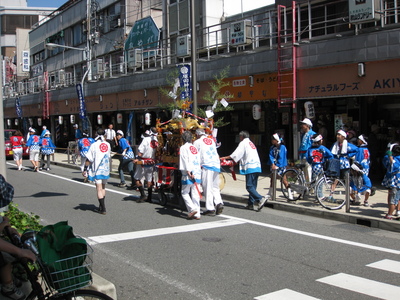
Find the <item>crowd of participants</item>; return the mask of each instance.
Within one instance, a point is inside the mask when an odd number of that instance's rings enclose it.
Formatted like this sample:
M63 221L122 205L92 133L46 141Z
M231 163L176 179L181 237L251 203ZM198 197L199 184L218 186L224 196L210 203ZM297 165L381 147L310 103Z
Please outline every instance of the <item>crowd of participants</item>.
M240 143L232 154L219 157L215 140L202 129L197 129L196 132L185 131L182 135L182 145L180 149L179 168L182 174L181 185L181 193L188 211L188 219L200 219L201 215L222 214L223 204L219 190L219 182L220 164L231 160L238 164L240 173L245 175L245 186L249 194L246 209L260 211L272 195L272 187L264 197L257 192L258 177L262 172L261 163L256 146L250 139L250 133L244 130L239 133ZM153 127L143 133L141 142L135 154L123 131L113 129L113 124L109 124L107 129L97 129L95 140L89 136L87 131L82 132L75 123L75 137L81 157L81 170L85 177L85 181L93 182L98 185L99 213L105 214L105 185L110 173L109 167L111 156L119 158L118 172L120 179L119 187L127 187L123 170L127 170L131 178L130 189L138 190L140 194L137 202L151 202L155 179L156 152L158 147L157 130ZM345 178L349 172L351 204L369 206L368 198L376 192L369 177L371 156L368 146L368 137L363 134L356 136L354 130L339 129L336 133L336 140L329 150L326 146L325 138L327 133L323 123L318 121L319 128L318 133L313 130L313 122L306 117L300 122L301 140L298 150L298 155L305 168L306 179L312 182L317 180L323 173L327 161L335 159L340 163L340 178ZM35 128L30 128L25 142L21 132L17 130L11 139L14 155L18 170L22 170L22 149L25 144L28 148L29 156L34 172L42 170L50 170L50 155L54 153L55 147L50 136L50 132L44 125L41 134L37 134ZM386 171L382 184L388 191L388 212L384 218L391 219L398 217L400 213L400 143L394 142L389 144L382 161ZM287 149L282 138L277 132L271 136L271 145L268 157L268 164L280 180L288 165ZM200 207L200 199L204 195L205 209L202 213ZM289 186L287 186L289 198L293 195ZM273 184L271 175L271 188Z

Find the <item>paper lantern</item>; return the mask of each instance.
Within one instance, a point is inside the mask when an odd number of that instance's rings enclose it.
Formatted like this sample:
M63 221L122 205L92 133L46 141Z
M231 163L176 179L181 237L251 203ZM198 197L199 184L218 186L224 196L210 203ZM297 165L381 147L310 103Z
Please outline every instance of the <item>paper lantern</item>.
M261 119L261 106L257 104L255 104L254 106L253 104L252 115L253 113L253 118L254 120L258 120Z
M100 113L98 116L97 114L97 121L98 125L102 125L103 123L103 117Z
M151 114L150 113L146 113L145 116L145 125L151 125Z
M314 105L312 101L308 101L304 103L305 113L307 118L311 119L315 118L315 112Z
M18 126L19 124L19 119L15 119L15 126Z
M123 122L123 117L122 113L118 113L117 116L117 124L122 124Z
M7 126L10 127L11 125L11 119L7 119Z
M70 115L70 122L71 124L75 124L75 115Z
M42 126L42 118L38 118L37 121L38 126Z
M58 118L58 122L59 124L63 124L63 116L59 116Z

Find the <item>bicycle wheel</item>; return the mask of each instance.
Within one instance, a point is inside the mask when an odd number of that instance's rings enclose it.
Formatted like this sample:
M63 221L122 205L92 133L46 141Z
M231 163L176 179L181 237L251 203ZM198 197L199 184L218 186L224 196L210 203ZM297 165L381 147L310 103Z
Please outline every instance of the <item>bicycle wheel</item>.
M334 210L340 209L345 205L346 201L346 188L344 182L339 179L322 177L318 182L315 189L316 197L321 206L327 209Z
M55 299L75 300L113 300L113 299L105 294L102 293L94 290L78 290L74 292L60 297L62 298L57 298Z
M304 184L303 180L304 181L298 171L294 169L288 169L282 174L281 183L281 189L284 197L289 201L295 201L299 199L299 198L303 195L290 188L290 185L299 185L303 186Z

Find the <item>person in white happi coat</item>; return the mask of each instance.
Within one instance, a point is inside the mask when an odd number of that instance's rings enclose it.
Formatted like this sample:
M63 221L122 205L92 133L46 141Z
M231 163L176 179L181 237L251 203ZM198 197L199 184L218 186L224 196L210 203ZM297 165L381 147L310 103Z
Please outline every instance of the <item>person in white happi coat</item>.
M266 197L261 196L257 191L258 178L260 173L262 172L261 164L256 146L254 144L249 138L250 136L248 131L241 131L239 134L240 142L238 146L233 153L229 156L221 157L220 160L233 159L236 163L239 162L239 166L240 174L245 175L246 185L246 189L249 193L248 204L244 209L254 210L254 204L258 204L258 211L260 211L266 201Z
M190 131L185 131L182 135L182 139L185 143L180 148L179 168L182 174L181 183L181 191L182 197L188 210L188 214L187 219L200 219L200 203L201 193L200 189L201 181L201 174L200 157L199 153L197 149L192 143L193 137Z
M99 208L95 210L97 212L101 214L106 214L105 202L105 198L106 194L105 186L110 175L110 160L111 148L109 143L105 141L104 134L105 134L104 129L97 129L97 136L94 143L90 145L90 147L86 155L87 160L85 163L84 171L82 173L84 177L88 176L89 181L93 181L96 186L97 196L99 203Z
M196 129L197 140L193 143L199 152L202 171L201 179L203 191L205 198L206 210L203 215L221 214L223 210L223 202L221 197L219 185L220 183L219 177L220 169L220 160L214 140L206 135L204 129Z

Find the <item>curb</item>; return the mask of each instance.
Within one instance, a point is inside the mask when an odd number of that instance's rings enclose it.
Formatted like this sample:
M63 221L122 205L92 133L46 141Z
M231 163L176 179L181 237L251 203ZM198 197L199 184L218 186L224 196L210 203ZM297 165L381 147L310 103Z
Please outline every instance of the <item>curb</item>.
M294 213L316 217L359 225L368 227L373 228L396 232L400 232L400 221L392 220L388 220L380 218L369 216L365 216L357 214L351 213L346 213L324 209L325 208L316 208L306 207L294 204L278 202L278 201L269 200L264 206L268 208L280 210ZM221 193L221 194L225 200L231 201L239 203L247 204L247 199L240 197L229 195Z
M95 290L103 293L115 300L117 300L117 296L116 289L115 285L107 280L98 275L94 273L92 273L92 277L93 281L92 285L88 287L88 289Z
M374 228L396 232L400 232L400 221L394 220L386 220L386 219L363 215L329 210L321 208L313 208L270 200L265 205L265 207L300 214L343 222ZM248 200L242 197L222 193L224 192L222 190L221 195L225 201L229 201L246 204ZM70 168L79 169L79 166L60 162L53 161L50 163ZM115 172L111 172L110 177L119 178L119 174Z

